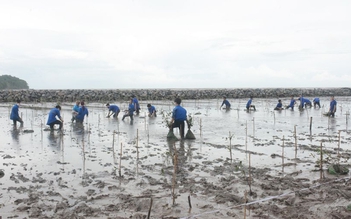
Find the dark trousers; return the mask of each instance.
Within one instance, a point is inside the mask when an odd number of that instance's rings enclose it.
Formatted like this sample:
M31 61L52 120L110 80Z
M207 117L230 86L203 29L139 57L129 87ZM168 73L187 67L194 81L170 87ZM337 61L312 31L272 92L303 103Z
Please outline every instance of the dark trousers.
M328 112L326 115L330 117L334 117L335 116L335 112Z
M175 128L177 128L178 127L180 131L180 135L183 140L184 136L185 122L186 121L175 120L173 124L172 125L172 129Z
M117 118L119 114L120 111L116 111L113 115L113 118Z
M14 119L13 122L14 127L18 126L17 125L17 122L21 123L21 126L23 126L23 122L21 118L17 118L19 119Z
M314 102L314 108L316 108L317 104L320 109L320 102Z
M290 105L285 108L287 109L292 108L290 109L294 110L294 106L290 106Z
M132 121L133 119L133 113L128 112L130 113L124 115L122 119L123 121L125 118L125 117L129 116Z
M255 112L256 110L256 109L254 105L250 105L250 107L245 108L248 110L251 108L253 108Z
M63 124L61 121L57 120L56 121L49 124L51 130L55 129L54 128L54 125L57 124L59 125L59 128L61 131Z

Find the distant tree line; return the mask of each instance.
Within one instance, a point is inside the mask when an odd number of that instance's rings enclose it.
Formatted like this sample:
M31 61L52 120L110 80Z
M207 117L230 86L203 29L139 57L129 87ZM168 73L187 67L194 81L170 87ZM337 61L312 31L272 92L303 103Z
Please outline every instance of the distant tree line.
M29 87L26 81L13 76L7 75L3 75L1 76L0 77L0 90L7 89L29 89Z

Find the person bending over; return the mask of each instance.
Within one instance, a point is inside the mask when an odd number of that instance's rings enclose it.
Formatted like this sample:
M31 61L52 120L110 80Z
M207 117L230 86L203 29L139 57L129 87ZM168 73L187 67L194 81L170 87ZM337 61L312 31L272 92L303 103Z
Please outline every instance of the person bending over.
M156 117L157 116L156 112L157 112L155 107L150 104L147 104L148 112L149 112L148 115L150 117Z
M63 120L60 114L61 109L60 105L56 105L56 107L50 110L47 122L47 125L49 125L52 132L54 129L54 125L57 124L59 125L59 130L61 130L63 125Z
M112 114L113 116L113 118L117 118L120 112L120 110L118 106L116 105L111 105L108 103L107 102L106 107L107 107L109 111L107 117L108 119Z
M246 108L248 112L250 108L253 108L255 112L256 110L256 109L254 105L252 105L253 97L251 96L246 105Z
M227 99L226 100L226 96L223 96L223 100L222 104L220 108L222 108L223 105L225 105L225 108L223 109L229 110L231 106L231 105Z
M181 102L181 98L177 98L174 100L175 106L172 112L172 116L170 128L173 130L175 128L179 128L181 138L184 139L185 121L187 121L187 112L181 105L180 107Z

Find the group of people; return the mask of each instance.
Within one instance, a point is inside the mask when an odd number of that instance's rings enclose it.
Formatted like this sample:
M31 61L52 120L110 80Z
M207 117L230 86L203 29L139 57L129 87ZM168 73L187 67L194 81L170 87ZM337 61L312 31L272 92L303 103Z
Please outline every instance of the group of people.
M137 98L133 95L130 100L129 102L128 109L124 111L126 112L125 113L122 118L122 121L127 117L129 116L131 120L133 120L134 112L136 112L136 115L139 115L141 109ZM107 102L106 106L108 109L108 113L107 118L113 116L113 118L117 118L120 112L120 108L116 105L108 103ZM150 117L155 117L157 116L156 111L157 113L155 106L150 105L152 104L147 104L148 112L149 112L148 115Z
M181 137L184 138L184 133L185 121L187 121L187 112L181 105L181 99L179 98L174 99L175 106L172 112L172 119L170 125L171 129L175 128L179 128ZM73 107L71 122L83 123L85 116L88 117L89 113L84 101L76 101L76 103ZM61 105L56 105L56 107L50 110L46 124L49 125L51 130L53 130L55 124L59 125L59 130L61 130L63 126L63 120L60 113L61 109ZM129 116L132 122L134 113L135 111L137 116L140 112L140 106L137 98L133 95L129 102L128 108L123 116L122 120ZM18 121L23 127L23 121L19 114L19 107L21 102L22 101L18 100L11 110L10 118L13 122L14 127L16 129ZM108 109L108 113L107 118L111 117L117 118L120 112L120 108L116 105L108 103L105 105ZM278 103L274 110L280 110L287 109L291 108L293 110L296 104L296 101L292 95L289 105L284 108L281 100L278 100ZM337 103L333 95L331 98L329 111L324 115L334 117L336 111ZM299 107L301 109L308 107L312 107L312 103L306 98L301 96L297 99L301 101ZM147 104L148 112L148 117L157 117L156 108L150 104ZM257 108L253 104L253 97L251 96L246 105L246 109L248 112L252 108L255 112ZM225 105L224 109L229 110L231 105L224 95L221 108ZM313 104L316 109L317 105L320 109L320 98L313 98Z
M299 109L302 110L303 108L312 107L312 103L313 102L314 109L315 108L319 108L321 107L320 103L320 99L317 97L313 99L313 101L311 102L309 99L305 98L301 95L298 99L300 102ZM274 110L280 110L287 109L291 108L293 111L297 102L294 98L292 95L289 106L283 107L283 102L279 99L277 104ZM337 104L336 99L335 101L334 96L331 97L329 111L324 115L334 117L335 115ZM251 108L252 109L256 112L256 107L252 103L253 99L252 95L246 105L246 109L248 112ZM231 105L227 99L226 96L223 96L223 101L220 107L221 108L225 105L224 109L229 110L231 106Z

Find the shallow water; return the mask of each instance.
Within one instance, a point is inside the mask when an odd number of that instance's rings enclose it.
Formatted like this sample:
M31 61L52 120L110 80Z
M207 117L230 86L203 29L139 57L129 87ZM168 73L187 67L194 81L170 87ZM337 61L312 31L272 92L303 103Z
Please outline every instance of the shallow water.
M16 214L26 216L26 212L16 210L17 205L13 202L26 196L8 188L12 186L39 186L36 190L45 192L52 191L60 191L61 196L73 202L86 195L89 189L95 190L96 194L106 194L109 198L94 201L94 206L104 206L110 203L124 202L116 197L115 192L122 192L136 196L145 195L147 190L153 188L160 193L155 196L164 197L167 203L171 205L171 189L159 189L159 185L150 185L150 176L158 181L172 181L172 155L174 145L179 153L179 167L194 166L194 170L186 172L187 177L199 180L205 176L209 182L214 181L218 179L209 172L230 159L229 145L232 145L232 157L237 162L242 161L244 166L249 166L249 156L247 152L251 152L251 166L258 168L270 168L272 174L278 175L303 170L303 176L315 179L320 175L311 171L315 169L314 164L318 159L319 153L317 148L314 152L310 147L320 147L322 141L323 150L333 151L338 145L340 131L340 148L346 153L350 152L348 146L351 141L347 114L351 107L349 97L336 97L338 108L335 119L321 115L328 110L329 98L321 98L322 109L289 110L273 111L277 101L273 99L254 99L257 111L253 112L245 112L246 99L230 100L232 107L231 111L218 110L222 100L184 100L183 105L192 116L194 123L192 130L197 140L187 140L168 143L166 136L168 131L163 121L161 111L170 111L173 107L172 102L156 101L152 103L158 110L158 118L148 118L144 107L139 117L136 116L132 122L127 118L122 122L120 114L118 119L106 118L107 111L103 103L86 103L90 113L82 128L70 122L72 103L63 103L61 112L65 121L63 133L44 131L48 111L55 105L51 103L36 104L23 103L20 109L24 122L24 127L13 130L9 114L12 104L0 104L0 128L1 144L0 155L2 159L0 167L6 174L0 179L2 194L1 198L3 216ZM121 170L124 180L116 180L119 168L119 162L121 162ZM54 209L47 208L47 215L55 216ZM297 152L295 148L294 127L296 127L297 141ZM126 217L132 213L127 210L118 214ZM194 203L204 203L203 198L195 198ZM284 160L280 157L272 158L271 154L284 155ZM124 108L128 107L126 102L116 104ZM19 173L29 180L18 180ZM294 165L282 167L282 163L294 163ZM45 182L39 183L35 179L45 178ZM295 162L293 158L299 158L302 162ZM92 178L95 183L85 183ZM25 130L33 130L33 133L25 133ZM172 213L184 217L183 213ZM159 206L165 201L160 198ZM120 159L121 144L122 148L122 159ZM287 105L290 100L283 100ZM312 128L310 132L311 119L312 117ZM228 138L232 135L231 144ZM141 101L142 106L148 104ZM108 186L100 186L102 182ZM174 133L179 136L178 130ZM43 202L50 198L46 197ZM206 168L200 166L205 164Z

